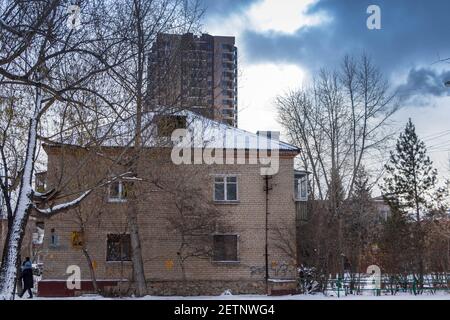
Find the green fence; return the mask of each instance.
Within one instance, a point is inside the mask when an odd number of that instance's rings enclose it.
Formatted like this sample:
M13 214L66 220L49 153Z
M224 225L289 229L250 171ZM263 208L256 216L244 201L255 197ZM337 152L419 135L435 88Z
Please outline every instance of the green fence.
M450 274L444 274L446 275L430 276L424 277L423 285L421 285L417 278L410 276L406 277L392 276L382 276L380 280L380 287L376 285L376 279L373 277L365 276L350 278L341 278L329 279L325 294L335 293L339 297L345 295L362 295L366 294L377 295L394 295L398 293L407 293L415 295L422 294L435 294L439 292L445 292L450 293Z

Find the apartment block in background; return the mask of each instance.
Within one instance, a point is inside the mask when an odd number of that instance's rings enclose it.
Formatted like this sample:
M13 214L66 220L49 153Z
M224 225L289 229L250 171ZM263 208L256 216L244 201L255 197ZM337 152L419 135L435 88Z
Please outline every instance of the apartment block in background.
M234 37L216 36L205 34L198 36L191 33L187 33L182 35L161 33L154 42L149 59L149 106L176 106L190 109L212 119L237 127L237 50Z

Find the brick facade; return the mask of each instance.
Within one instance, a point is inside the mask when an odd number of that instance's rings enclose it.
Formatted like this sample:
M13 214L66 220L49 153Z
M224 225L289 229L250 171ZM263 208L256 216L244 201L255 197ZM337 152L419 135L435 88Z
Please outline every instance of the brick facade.
M264 177L260 175L260 165L243 164L225 165L173 165L166 150L145 150L138 167L138 177L144 180L132 182L137 197L138 219L144 264L149 294L173 295L178 294L186 295L219 294L228 288L234 293L262 293L266 291L265 272L266 268L265 259L266 197ZM79 216L83 218L85 230L83 238L93 263L97 280L117 281L121 279L126 282L132 279L132 266L130 261L116 262L106 262L107 234L127 233L126 214L130 202L107 202L108 187L97 188L79 207L45 220L45 235L42 253L44 264L43 279L46 283L47 291L49 282L59 283L67 278L66 269L71 265L80 266L82 280L90 280L90 274L87 261L81 249L73 246L71 240L72 232L80 230ZM213 262L211 257L189 258L185 264L185 277L183 278L177 254L180 244L180 234L171 227L169 217L174 216L174 195L157 184L176 185L179 179L203 188L205 200L220 212L215 233L238 234L238 262ZM268 203L268 262L269 278L275 280L269 282L269 289L289 290L295 287L296 269L296 257L285 248L287 243L295 248L295 215L293 163L295 152L281 153L279 172L269 180ZM108 148L94 154L74 147L67 148L52 146L44 146L48 155L47 188L55 187L67 194L82 190L83 186L95 184L106 176L123 172L123 168L111 165L107 159L112 158L121 152L121 148ZM228 174L238 177L238 202L213 203L214 176ZM56 244L51 243L51 234L56 235Z

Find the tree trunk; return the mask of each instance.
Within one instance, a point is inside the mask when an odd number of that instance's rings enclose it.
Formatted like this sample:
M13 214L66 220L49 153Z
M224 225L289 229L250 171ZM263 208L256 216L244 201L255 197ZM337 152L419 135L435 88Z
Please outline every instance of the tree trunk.
M136 286L136 296L143 296L147 293L147 289L142 255L141 243L139 235L138 219L137 214L136 197L133 190L132 194L133 194L130 200L131 204L127 215L128 223L130 231L131 249L133 269L133 276Z
M182 275L182 281L185 283L187 279L186 274L185 266L184 261L180 255L179 257L179 263Z
M97 282L94 268L92 262L92 260L84 244L83 245L82 251L87 261L88 266L92 282L93 288L95 292L96 293L100 293Z
M30 121L26 154L22 179L17 202L12 220L11 226L8 231L4 249L2 262L0 272L0 299L6 300L10 300L14 299L15 286L17 279L17 271L19 267L19 255L29 215L31 211L33 193L32 186L32 179L34 168L34 158L37 141L37 133L38 115L42 99L40 89L37 89L36 94L35 108L33 117Z

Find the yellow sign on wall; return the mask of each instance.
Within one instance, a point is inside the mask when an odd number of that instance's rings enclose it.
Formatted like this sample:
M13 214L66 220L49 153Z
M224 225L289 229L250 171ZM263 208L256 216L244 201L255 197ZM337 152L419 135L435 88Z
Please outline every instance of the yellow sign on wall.
M169 259L170 260L166 260L165 263L165 268L168 270L172 270L174 265L174 264L173 260Z
M83 233L78 231L73 231L71 234L71 241L72 247L77 249L81 249L83 245Z

